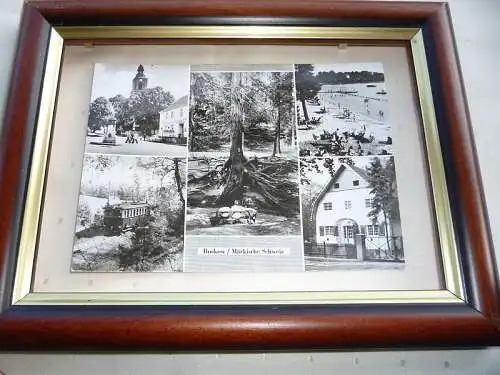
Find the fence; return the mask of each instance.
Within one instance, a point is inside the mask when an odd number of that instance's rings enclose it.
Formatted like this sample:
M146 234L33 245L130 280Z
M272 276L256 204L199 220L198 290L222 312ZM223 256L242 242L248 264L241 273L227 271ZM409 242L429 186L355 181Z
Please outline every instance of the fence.
M402 237L398 236L388 237L376 236L378 237L360 235L355 238L354 244L335 244L304 242L304 252L306 256L321 257L332 259L357 259L367 261L404 261L404 252L403 248Z
M398 236L394 236L392 237L365 237L364 239L365 259L370 260L400 261L404 261L404 253L403 248L402 237Z
M350 259L356 259L356 249L355 245L351 244L329 244L325 243L321 244L311 243L304 243L304 251L305 255L310 256L322 257L327 258Z

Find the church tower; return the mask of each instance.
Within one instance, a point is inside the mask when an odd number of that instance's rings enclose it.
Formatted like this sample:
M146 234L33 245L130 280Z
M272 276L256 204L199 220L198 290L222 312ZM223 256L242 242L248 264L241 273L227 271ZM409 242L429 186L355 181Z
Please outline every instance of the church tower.
M132 81L132 94L139 91L146 89L148 84L148 79L144 73L144 68L142 64L138 66L136 75Z

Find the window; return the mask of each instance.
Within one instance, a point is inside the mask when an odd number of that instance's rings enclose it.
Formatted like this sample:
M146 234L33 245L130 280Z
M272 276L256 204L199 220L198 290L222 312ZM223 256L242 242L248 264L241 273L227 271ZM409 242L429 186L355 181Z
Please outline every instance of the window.
M349 239L349 238L353 238L353 227L351 226L344 226L343 229L344 238Z
M366 225L362 225L361 224L360 229L361 234L366 235L367 231L367 227Z
M337 189L339 188L339 183L334 183L334 188Z
M370 236L378 236L379 234L379 226L377 225L368 225L367 228L367 234Z
M336 226L325 226L325 235L338 236L338 227Z
M353 186L359 186L359 180L353 180Z
M372 199L368 198L369 199L365 199L365 207L367 208L371 208L372 206Z
M332 210L333 206L332 208L332 202L327 202L323 203L323 206L324 210Z
M350 201L345 201L345 209L351 209L352 205L352 202Z
M319 234L320 236L324 236L325 228L324 226L320 226L319 229Z

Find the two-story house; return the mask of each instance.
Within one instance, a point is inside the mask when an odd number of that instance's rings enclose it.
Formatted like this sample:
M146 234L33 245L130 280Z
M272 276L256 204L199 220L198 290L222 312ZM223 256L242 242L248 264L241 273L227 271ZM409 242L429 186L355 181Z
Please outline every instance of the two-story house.
M186 94L160 112L159 127L158 136L161 137L164 142L181 144L185 144L187 139L187 131L189 115L188 98Z
M390 253L394 245L393 236L398 236L400 241L400 229L399 220L390 220L380 211L376 217L371 217L373 197L366 170L346 164L341 164L334 175L315 200L313 210L316 234L316 243L340 250L340 254L345 253L345 247L350 245L354 246L356 241L364 241L364 248L374 250Z

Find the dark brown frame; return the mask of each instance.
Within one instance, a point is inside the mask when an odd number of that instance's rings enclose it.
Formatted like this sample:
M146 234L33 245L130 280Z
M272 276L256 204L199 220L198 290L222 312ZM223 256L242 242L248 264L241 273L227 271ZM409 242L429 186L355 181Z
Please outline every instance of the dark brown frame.
M168 0L58 0L33 0L25 2L0 146L0 198L0 254L1 276L0 350L250 350L454 346L500 345L500 295L481 182L461 77L456 54L448 6L444 3L322 0L289 0L283 1L251 0L178 1ZM354 305L218 306L172 306L164 307L142 306L11 306L10 301L23 206L40 95L50 25L98 25L230 24L338 26L417 26L423 28L452 209L466 288L466 303L449 305L370 304L362 307Z

